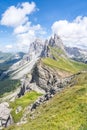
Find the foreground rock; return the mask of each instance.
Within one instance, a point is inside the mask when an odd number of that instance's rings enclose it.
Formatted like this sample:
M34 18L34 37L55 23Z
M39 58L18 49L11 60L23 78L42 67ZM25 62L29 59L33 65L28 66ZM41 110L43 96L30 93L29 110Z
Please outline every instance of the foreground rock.
M6 102L4 102L0 104L0 129L3 129L1 128L6 127L12 124L13 122L12 118L10 114L9 104Z

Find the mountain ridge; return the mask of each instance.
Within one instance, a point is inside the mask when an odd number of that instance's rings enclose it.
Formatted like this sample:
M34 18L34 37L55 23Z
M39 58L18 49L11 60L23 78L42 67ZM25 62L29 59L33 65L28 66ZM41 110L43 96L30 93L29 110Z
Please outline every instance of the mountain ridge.
M9 107L13 109L12 110L11 113L9 113L13 118L14 123L18 125L22 125L24 123L29 123L27 122L28 120L27 115L30 114L29 116L32 123L33 121L33 117L31 116L33 111L37 111L37 108L38 110L40 106L42 106L48 102L48 103L52 100L50 99L54 97L58 94L63 92L67 87L72 88L77 85L78 85L78 79L80 76L80 82L81 80L81 75L85 75L84 80L85 82L83 83L86 83L86 78L87 66L86 64L77 62L70 59L66 53L66 51L61 39L56 35L53 36L55 37L52 37L48 40L45 41L45 45L41 40L37 40L31 44L33 45L31 46L30 47L31 51L29 51L27 55L24 56L22 60L15 64L10 68L8 72L10 77L14 79L18 79L22 81L21 82L20 88L21 89L17 90L16 95L12 95L12 97L8 97ZM5 121L7 121L5 123L8 121L7 125L5 124L7 126L9 125L10 119L7 118L10 116L8 115ZM15 128L15 126L8 128L9 130ZM34 127L35 126L32 126L32 130ZM3 120L4 120L2 116L1 118ZM50 112L49 109L48 112ZM18 128L22 129L19 127L18 127ZM38 43L39 41L39 45ZM37 98L38 96L38 100Z

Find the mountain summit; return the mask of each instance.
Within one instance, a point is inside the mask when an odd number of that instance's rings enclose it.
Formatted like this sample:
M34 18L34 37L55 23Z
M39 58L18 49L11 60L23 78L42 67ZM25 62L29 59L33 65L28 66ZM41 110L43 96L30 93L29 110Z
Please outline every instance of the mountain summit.
M56 34L53 34L55 35L48 40L45 40L45 42L40 39L36 39L35 41L30 44L29 51L28 55L30 60L33 58L38 57L50 57L50 49L51 47L54 48L58 49L59 51L63 52L64 55L65 51L63 43L60 37Z
M53 56L55 52L56 52L58 56L66 56L67 55L65 50L64 47L63 43L60 37L56 34L54 34L54 36L50 38L50 39L45 41L44 48L42 51L42 55L40 56L45 57L50 57L55 59L57 58L53 58L56 56Z
M64 46L62 41L60 37L56 34L55 33L53 38L52 36L49 41L49 45L53 47L55 46L64 50Z

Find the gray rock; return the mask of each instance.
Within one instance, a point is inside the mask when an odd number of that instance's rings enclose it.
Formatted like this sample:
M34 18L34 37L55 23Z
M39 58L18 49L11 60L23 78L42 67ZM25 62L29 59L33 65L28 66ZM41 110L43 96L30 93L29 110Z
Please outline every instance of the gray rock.
M6 102L4 102L0 104L0 127L6 127L10 125L10 123L11 125L13 121L11 116L10 113L9 104Z
M56 90L56 89L65 87L71 80L71 79L70 75L65 72L61 72L61 75L60 72L53 69L44 65L41 61L38 61L38 62L34 67L32 71L32 76L31 83L34 83L46 92L50 91L50 89L55 88L55 92ZM68 75L68 76L66 79L66 75Z
M26 92L30 91L31 89L29 86L29 81L26 79L28 78L24 78L22 82L21 80L21 88L18 94L18 98L19 97L23 96Z

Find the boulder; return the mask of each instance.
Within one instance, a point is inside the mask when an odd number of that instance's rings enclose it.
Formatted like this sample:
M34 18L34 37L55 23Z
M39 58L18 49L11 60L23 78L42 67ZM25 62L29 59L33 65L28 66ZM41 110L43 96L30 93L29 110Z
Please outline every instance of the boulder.
M0 130L2 127L6 127L12 124L13 122L12 118L10 114L9 104L6 102L4 102L0 104Z

